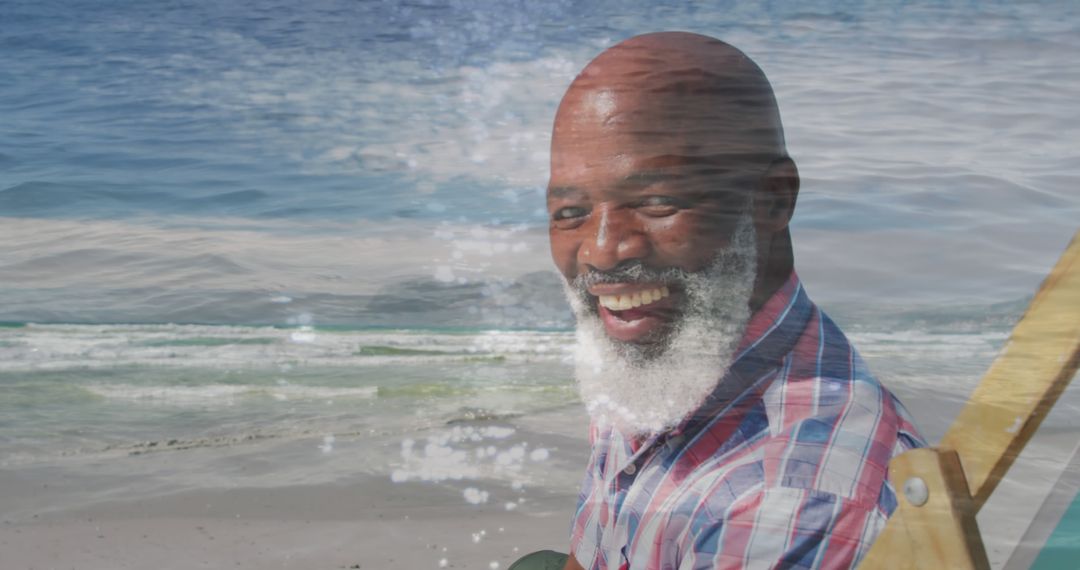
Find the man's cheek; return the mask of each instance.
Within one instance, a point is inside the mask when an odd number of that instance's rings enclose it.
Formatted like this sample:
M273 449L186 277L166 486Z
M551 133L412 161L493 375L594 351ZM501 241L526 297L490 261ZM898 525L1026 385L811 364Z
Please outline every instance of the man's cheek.
M551 247L551 254L554 264L567 281L571 281L577 276L575 248L566 244L564 240L559 239L553 234L550 241Z
M582 259L582 247L575 246L567 251L562 257L562 265L559 266L560 270L570 279L573 279L588 273L589 267Z
M687 270L693 270L687 265L693 265L693 261L703 253L701 243L707 240L707 236L703 235L701 226L696 221L692 215L680 213L672 216L655 220L648 226L649 237L655 256L663 260L662 265L668 267L677 267Z

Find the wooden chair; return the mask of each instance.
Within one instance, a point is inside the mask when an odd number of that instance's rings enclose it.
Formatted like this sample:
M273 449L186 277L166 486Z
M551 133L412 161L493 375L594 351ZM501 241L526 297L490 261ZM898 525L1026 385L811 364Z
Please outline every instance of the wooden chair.
M891 460L888 473L898 492L898 508L862 563L859 569L922 570L955 569L987 570L990 566L975 517L1076 373L1080 360L1080 235L1079 231L1038 291L1011 336L937 447L912 450ZM1075 460L1065 473L1080 466Z

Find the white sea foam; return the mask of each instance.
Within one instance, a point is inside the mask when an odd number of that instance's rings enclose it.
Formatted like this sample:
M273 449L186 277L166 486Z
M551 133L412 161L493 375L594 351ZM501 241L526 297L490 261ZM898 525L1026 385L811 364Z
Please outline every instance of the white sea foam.
M437 481L494 478L519 487L533 480L527 465L549 461L553 451L526 446L513 425L529 425L530 414L553 406L575 405L570 357L574 342L572 332L498 331L463 333L400 330L348 331L315 329L315 343L290 343L287 336L296 329L191 325L33 325L20 328L0 328L0 366L11 407L1 410L24 428L20 434L73 434L18 436L13 443L0 443L0 453L34 456L62 451L83 453L147 438L197 440L210 428L229 441L266 428L256 418L272 418L322 434L354 432L360 419L403 433L402 449L380 467L396 481ZM972 334L943 334L920 330L860 331L850 335L877 376L899 392L913 395L926 390L958 401L966 396L1005 338L1001 331ZM30 412L45 402L62 411L44 418ZM204 415L179 425L176 409ZM487 421L495 424L443 426L450 421ZM316 441L313 446L337 451L340 445ZM409 370L413 380L402 381L400 370ZM93 420L95 430L84 429Z
M323 441L319 448L323 453L332 453L334 448L334 442L337 440L333 434L329 434L323 437Z
M486 491L480 490L474 487L470 487L463 490L463 495L466 502L476 505L488 502L490 494Z
M528 454L529 443L525 441L507 441L514 433L514 429L503 426L456 426L450 429L440 430L428 436L422 450L418 452L416 440L405 438L400 445L400 459L390 476L394 482L418 481L435 482L455 480L495 479L510 482L513 489L523 489L522 480L530 475L525 466L526 461L546 461L550 452L545 448L539 448ZM464 490L464 499L473 504L487 503L491 495L475 487L469 487Z
M377 396L378 391L376 387L339 388L302 386L224 385L220 384L196 386L144 386L125 384L94 384L84 387L91 392L108 399L135 401L156 404L181 405L193 404L206 405L234 405L240 397L270 397L280 401L295 400L322 400L336 398L371 398Z
M398 362L429 363L494 359L516 361L552 361L564 358L571 351L572 335L558 332L514 331L489 331L471 334L446 334L406 331L322 331L306 325L294 330L280 328L192 325L33 325L16 329L0 329L0 370L58 370L68 368L114 368L126 366L258 369L302 366L357 367L382 366Z

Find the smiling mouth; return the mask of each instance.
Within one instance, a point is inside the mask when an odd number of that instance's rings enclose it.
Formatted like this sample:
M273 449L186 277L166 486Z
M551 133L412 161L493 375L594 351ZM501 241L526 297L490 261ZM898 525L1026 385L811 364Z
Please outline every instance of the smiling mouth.
M613 312L620 312L638 308L647 308L670 296L671 292L667 285L659 287L614 295L597 295L598 304Z
M677 305L680 299L679 291L675 291L672 286L658 282L646 283L625 283L614 283L598 284L589 288L589 292L595 300L597 313L601 320L608 336L615 340L639 344L649 344L657 342L677 317Z

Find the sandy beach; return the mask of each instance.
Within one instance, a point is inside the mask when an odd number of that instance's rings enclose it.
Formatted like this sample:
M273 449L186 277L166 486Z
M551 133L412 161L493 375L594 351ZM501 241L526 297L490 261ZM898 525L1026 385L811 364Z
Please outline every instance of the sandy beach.
M531 500L513 513L505 510L502 504L463 507L462 492L452 486L420 483L392 484L385 478L365 476L342 484L271 488L203 489L132 500L121 500L5 523L0 535L5 568L68 568L91 569L132 568L186 569L191 568L505 568L524 550L565 543L566 518L574 500L569 494L531 494ZM510 496L509 488L497 491Z
M521 420L510 429L505 422L479 422L459 429L492 427L514 431L503 447L527 440L535 448L548 450L543 462L525 463L517 477L454 476L429 470L426 480L371 466L394 465L403 441L393 434L339 438L330 453L320 438L257 442L244 445L60 459L0 470L0 548L4 569L93 569L288 568L323 569L358 568L505 568L524 553L545 548L565 549L568 521L574 506L578 471L586 460L585 415L576 406ZM994 567L1002 567L1063 466L1062 455L1074 441L1065 408L1058 411L981 514L980 523ZM919 416L941 418L926 428L935 438L956 404L933 407L932 400L914 401ZM459 447L473 455L489 442L482 439Z
M505 568L524 553L545 548L565 548L568 522L577 496L573 474L585 462L585 440L568 434L583 429L584 422L566 422L566 411L543 418L531 418L530 424L559 420L544 435L517 426L515 436L547 451L548 457L527 467L513 483L501 478L478 477L413 480L367 467L381 464L373 456L392 456L402 443L394 436L338 438L329 454L319 437L245 445L61 460L0 470L0 551L4 569L227 568L485 568Z
M541 346L528 337L505 339L507 359L457 361L455 355L404 355L380 365L348 360L346 382L363 382L365 378L428 378L422 374L489 382L458 393L436 383L347 388L333 384L336 369L298 368L283 382L254 383L260 372L253 369L225 384L209 369L137 367L109 370L109 384L85 382L97 392L75 391L68 376L37 376L21 381L28 398L19 429L0 433L15 438L0 459L0 570L77 569L304 568L500 569L534 549L567 549L568 526L587 455L587 415L565 385L544 385L550 375L569 379L570 373L553 357L515 356L518 346ZM989 361L988 347L999 337L933 336L904 343L901 335L863 335L856 339L886 374L883 380L909 408L928 442L939 441L977 379L967 368L949 368L942 357L966 350ZM992 566L1003 569L1076 448L1080 386L1069 389L978 518ZM318 350L323 359L338 343L349 356L355 333L322 334L314 345L282 345L281 351ZM46 428L65 436L66 445L50 447L33 437ZM168 348L204 356L210 348L195 345ZM149 386L133 385L143 370L154 371ZM235 344L250 351L267 351L266 344ZM190 386L188 378L210 378L210 384ZM436 363L407 364L416 358L442 358ZM53 391L31 392L52 381ZM113 358L113 344L99 358ZM457 340L472 347L472 336ZM177 378L171 385L158 377Z

